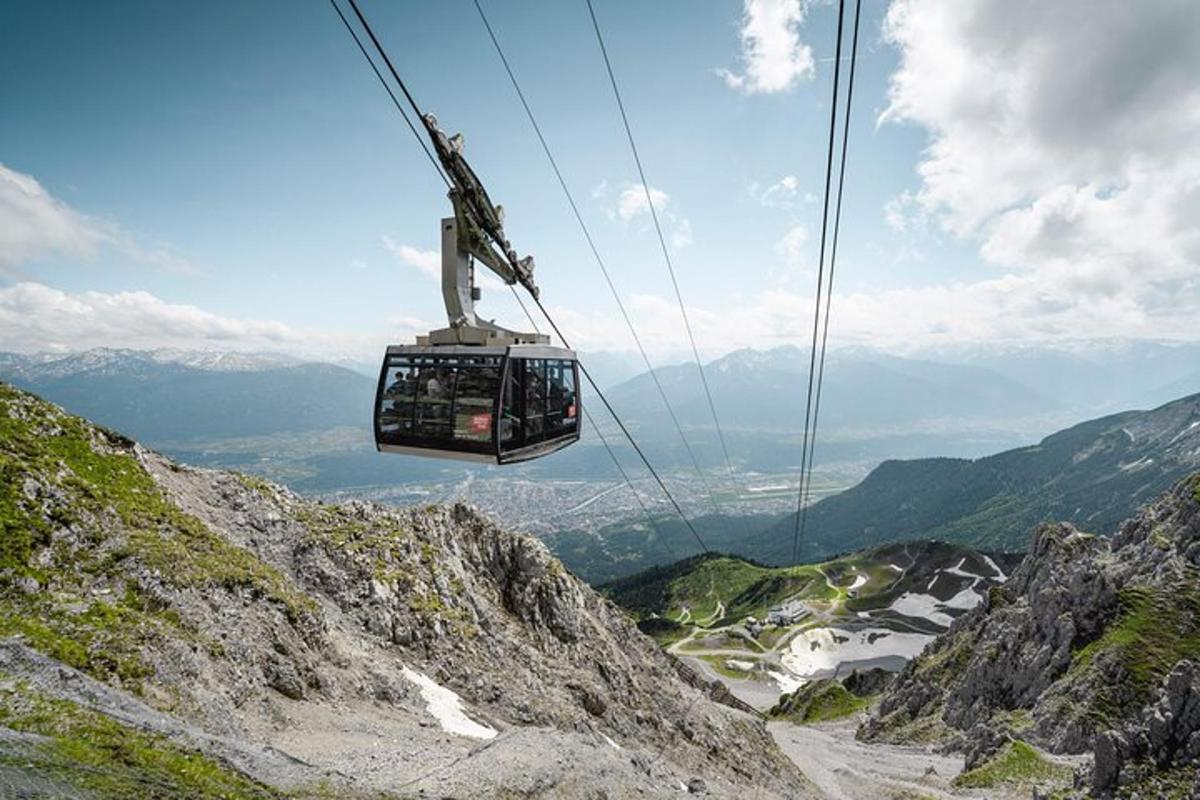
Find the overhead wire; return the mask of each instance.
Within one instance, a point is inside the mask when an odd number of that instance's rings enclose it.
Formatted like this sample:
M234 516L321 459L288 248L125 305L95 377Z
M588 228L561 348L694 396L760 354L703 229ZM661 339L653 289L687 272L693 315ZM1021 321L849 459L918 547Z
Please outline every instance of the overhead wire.
M827 154L817 280L813 316L813 325L809 367L807 377L807 390L797 503L794 524L792 551L792 563L797 563L800 523L805 497L805 468L808 458L811 415L813 403L821 301L824 281L825 252L836 135L836 126L845 0L839 0L837 29Z
M832 294L838 248L849 130L856 67L861 0L855 0L855 19L852 32L850 64L844 113L836 207L833 226L827 290L825 294L825 305L815 397L813 411L811 440L808 454L807 477L804 484L805 500L802 505L798 538L802 543L805 532L811 489L814 456L820 409L828 339Z
M688 529L704 551L708 552L709 548L634 438L629 430L611 405L582 362L578 362L580 368L596 396L600 399L618 426ZM348 0L361 25L415 114L424 122L425 117L355 0ZM329 0L343 23L370 64L372 69L388 91L389 95L408 123L410 128L444 180L451 185L406 114L384 78L335 0ZM531 297L564 346L571 348L565 337L539 298L531 293ZM615 460L615 454L609 449Z
M684 448L706 491L709 500L717 514L723 513L713 494L697 457L684 432L675 410L667 395L657 371L651 360L616 288L606 264L600 254L595 242L531 108L502 47L479 0L473 1L493 45L511 82L571 209L612 296L629 331Z
M443 171L441 166L430 150L424 139L418 131L390 86L367 51L361 40L335 0L329 0L335 11L374 73L415 137L441 179L449 189L452 184Z
M593 5L591 0L585 0L628 140L674 291L714 425L731 483L736 492L738 485L723 431L698 349L661 224L620 91ZM748 531L742 518L738 517L747 536Z
M624 435L640 458L689 530L705 552L709 553L710 549L686 515L681 507L628 429L599 387L581 360L579 366L593 391L597 395ZM532 299L565 347L570 349L570 345L538 297Z
M844 25L845 0L839 0L834 65L830 106L830 117L822 212L821 230L809 365L807 376L807 387L802 449L792 544L792 563L798 563L800 535L805 504L808 494L805 487L812 476L806 470L811 460L810 451L810 438L816 435L811 426L816 380L818 342L824 286L824 274L833 168L836 140L837 111L839 98L841 57Z
M679 560L678 554L655 522L636 487L613 450L602 430L592 417L586 406L582 405L583 415L589 425L596 433L609 456L627 486L634 497L650 529L654 533L655 539L668 553L672 561ZM520 297L514 285L509 285L513 295L526 318L537 334L541 333L537 323Z

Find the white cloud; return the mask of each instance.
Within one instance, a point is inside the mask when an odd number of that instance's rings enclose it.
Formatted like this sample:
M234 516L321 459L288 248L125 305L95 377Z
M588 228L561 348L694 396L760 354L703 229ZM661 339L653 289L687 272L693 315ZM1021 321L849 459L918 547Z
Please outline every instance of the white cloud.
M297 328L275 320L238 318L219 315L191 305L169 303L145 291L68 293L39 283L24 282L0 289L0 351L29 352L63 352L84 350L99 346L138 349L166 348L280 352L309 357L328 357L335 354L349 354L361 358L375 358L386 342L405 341L434 327L427 321L404 316L386 321L386 328L377 333L359 334Z
M34 178L0 164L0 270L46 254L55 253L87 257L92 255L100 244L111 241L109 234L95 221L75 211L49 194Z
M671 234L671 242L673 247L677 249L681 249L688 246L693 243L693 238L692 229L689 220L683 218L675 226Z
M861 344L904 353L926 347L967 343L1004 343L1113 338L1195 340L1195 319L1200 318L1200 305L1194 294L1155 314L1147 314L1134 299L1118 293L1077 304L1044 289L1033 276L1006 276L977 282L865 292L836 290L832 301L831 341L834 345ZM784 344L808 346L812 322L812 295L776 287L747 297L732 297L715 305L688 304L688 312L700 349L711 356L742 347L766 348ZM636 327L655 357L686 352L688 345L674 298L635 294L627 304ZM583 350L629 347L623 325L613 319L561 310L552 311L575 346Z
M302 343L305 335L278 322L230 319L206 312L194 306L169 304L145 292L123 292L111 294L96 292L70 294L37 283L23 282L0 290L0 349L21 351L82 349L100 344L116 347L164 347L208 344L236 349L275 348Z
M35 178L0 164L0 273L6 272L21 264L48 255L71 256L84 259L93 258L101 247L112 247L133 260L167 272L193 274L199 272L189 261L164 244L143 242L117 224L80 213L47 192Z
M693 243L692 228L688 219L680 216L673 211L671 197L665 192L653 187L646 188L643 184L634 184L622 190L617 199L616 209L608 214L610 219L614 217L626 222L642 216L650 217L652 204L670 242L675 249L681 249Z
M390 236L385 234L381 237L385 248L402 264L415 268L427 277L440 282L441 278L441 256L438 250L425 250L409 245L399 243ZM507 285L486 268L477 266L475 273L475 281L478 286L491 290L505 290Z
M812 49L800 40L799 30L808 10L808 0L745 0L741 35L743 71L739 74L724 68L716 70L730 88L747 93L773 93L786 91L794 87L799 81L813 77L815 67Z
M792 266L798 265L802 262L809 240L809 235L806 226L798 224L789 229L776 246L776 250L783 256L788 264Z
M382 241L386 249L400 262L416 269L426 276L435 280L440 280L441 274L441 257L439 251L433 250L424 250L405 244L398 243L391 236L383 235Z
M642 184L636 184L623 190L618 198L617 207L617 216L621 219L627 221L639 215L649 215L651 210L650 203L653 203L654 210L660 213L665 212L670 201L669 195L658 189L650 187L648 192Z
M794 207L796 199L799 193L799 181L795 175L786 175L776 182L764 188L756 182L752 182L748 188L749 194L754 201L767 208L776 208L789 209ZM804 199L808 202L807 198L812 195L806 194Z
M1047 332L1061 330L1068 320L1100 335L1154 334L1155 324L1175 331L1181 313L1200 304L1200 148L1200 46L1200 5L1193 3L1130 4L1116 0L1060 0L1054 3L996 0L946 4L937 0L892 0L883 34L900 51L900 64L891 78L888 107L880 120L913 123L927 130L929 142L918 165L919 189L890 205L885 218L902 231L923 215L958 237L977 242L982 260L1008 274L947 296L1003 298L1009 312L1026 315L1008 322ZM990 318L1001 311L979 308Z

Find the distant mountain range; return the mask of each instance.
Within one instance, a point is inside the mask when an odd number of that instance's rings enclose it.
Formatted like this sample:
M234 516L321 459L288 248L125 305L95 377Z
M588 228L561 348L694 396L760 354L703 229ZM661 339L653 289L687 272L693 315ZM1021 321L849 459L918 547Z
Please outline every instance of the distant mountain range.
M43 381L85 373L123 375L149 372L159 367L177 367L216 372L245 372L299 365L306 362L294 357L277 353L251 353L211 350L186 350L167 348L140 350L101 347L77 353L44 353L32 354L0 353L0 369L8 380L23 379L33 381Z
M806 559L897 540L935 537L986 549L1017 550L1025 547L1032 526L1045 521L1068 521L1089 532L1112 534L1117 524L1184 475L1200 467L1200 393L1146 411L1129 411L1082 423L1043 439L1040 443L975 460L936 458L884 462L853 488L818 502L809 509L802 552ZM774 564L789 559L793 522L786 520L748 544L743 552Z
M25 355L0 353L0 379L34 392L191 463L256 471L305 491L325 491L482 474L486 467L378 455L371 444L370 409L375 386L372 365L342 358L336 364L308 362L283 354L159 349L150 351L98 348L84 352ZM1200 346L1140 343L1096 351L1037 348L962 350L906 359L862 347L830 352L821 404L821 432L815 458L819 468L837 467L854 478L884 460L939 455L973 458L1035 440L1076 420L1122 408L1117 399L1140 395L1176 397L1200 390ZM793 472L799 461L808 353L787 345L764 351L740 349L705 365L736 470L770 473ZM632 374L640 365L629 353L597 352L583 355L657 467L677 472L690 469L690 458L669 423L649 373ZM681 364L656 370L702 465L715 471L724 465L694 364ZM544 461L507 469L505 474L590 479L613 477L613 466L587 429L582 443ZM613 427L610 442L628 465L638 461ZM600 406L586 389L583 402L599 413ZM601 425L611 426L604 413L595 414Z
M1200 343L1181 343L1115 340L1066 343L1055 346L983 346L951 348L927 352L924 357L941 362L968 364L987 368L1059 399L1065 404L1094 416L1131 408L1151 408L1180 397L1200 391Z
M1045 413L1064 407L1057 399L985 367L907 359L859 349L832 353L827 361L822 399L822 419L831 428L892 427L945 418L990 419ZM803 429L803 402L807 389L808 352L789 345L766 351L738 350L705 365L706 376L723 423L728 427L789 431ZM711 418L695 363L657 368L656 374L682 422L698 426L711 426ZM612 388L609 398L633 420L659 419L665 413L651 374L644 373Z
M375 382L364 376L338 366L302 362L280 355L155 350L147 351L98 349L63 357L0 355L0 378L131 436L153 442L319 431L342 426L364 427L368 424Z

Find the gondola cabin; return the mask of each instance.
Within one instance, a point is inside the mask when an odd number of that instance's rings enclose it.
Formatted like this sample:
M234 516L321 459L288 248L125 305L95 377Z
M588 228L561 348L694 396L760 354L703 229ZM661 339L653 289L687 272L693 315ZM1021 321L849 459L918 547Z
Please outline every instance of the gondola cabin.
M377 388L374 421L375 441L379 451L495 463L513 463L548 455L577 441L580 434L580 406L578 365L574 351L542 344L517 344L506 346L391 346L387 348Z
M494 204L463 157L463 137L446 137L430 114L421 117L452 190L448 193L455 215L441 219L441 285L448 326L417 337L417 344L387 347L375 396L374 435L378 451L502 464L520 462L549 455L579 440L580 430L579 366L574 351L551 345L548 334L515 332L479 318L474 307L481 294L475 283L475 265L483 265L510 286L520 285L536 300L539 294L531 255L520 259L503 232L503 210Z

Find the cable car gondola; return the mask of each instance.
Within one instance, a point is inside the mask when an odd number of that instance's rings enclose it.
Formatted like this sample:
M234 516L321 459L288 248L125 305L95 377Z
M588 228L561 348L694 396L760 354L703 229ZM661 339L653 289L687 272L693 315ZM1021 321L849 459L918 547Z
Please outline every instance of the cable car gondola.
M519 283L537 297L532 257L519 259L503 233L503 209L492 204L478 179L462 157L462 136L445 137L431 114L422 118L452 187L449 193L455 216L441 220L442 291L450 326L417 337L416 345L389 345L384 357L375 398L374 433L378 451L505 464L525 461L551 454L577 441L580 433L579 367L574 351L551 345L548 335L511 331L476 316L474 305L481 295L474 281L474 264L480 261L510 285Z

